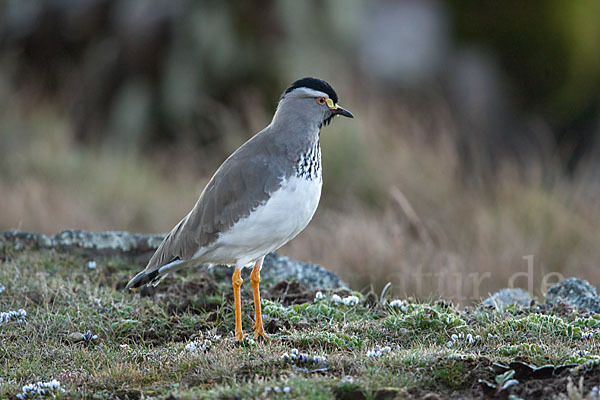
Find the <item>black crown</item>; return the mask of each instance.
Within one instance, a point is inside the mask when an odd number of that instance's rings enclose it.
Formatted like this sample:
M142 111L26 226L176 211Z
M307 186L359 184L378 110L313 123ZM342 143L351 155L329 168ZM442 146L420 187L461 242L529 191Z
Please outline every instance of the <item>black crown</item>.
M283 95L284 96L295 89L300 88L307 88L315 90L320 91L327 94L331 100L333 100L334 104L338 102L338 97L334 89L330 84L323 80L311 77L306 77L298 80L291 84L286 90Z

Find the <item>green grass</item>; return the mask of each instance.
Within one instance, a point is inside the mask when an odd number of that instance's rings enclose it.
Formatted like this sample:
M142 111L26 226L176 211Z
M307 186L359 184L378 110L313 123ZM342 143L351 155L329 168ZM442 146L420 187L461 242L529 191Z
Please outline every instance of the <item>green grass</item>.
M232 334L234 322L229 278L218 281L200 271L190 271L166 280L156 290L141 294L123 290L124 284L138 267L119 259L99 260L96 269L88 269L86 258L47 251L10 252L0 266L0 283L6 287L0 295L0 311L24 309L27 313L26 322L14 321L0 324L0 398L13 398L26 384L58 378L66 392L54 393L57 398L168 398L302 398L313 399L421 397L434 392L443 398L484 396L478 379L494 382L499 373L490 368L494 361L505 364L518 360L536 365L575 363L598 376L599 349L596 339L583 339L581 334L600 329L600 318L575 312L561 312L537 306L526 309L510 306L505 313L481 309L459 310L444 302L424 302L406 301L396 309L384 304L368 304L363 295L359 304L350 306L333 303L330 292L321 300L291 305L283 304L270 294L269 286L262 287L265 324L272 332L267 343L248 341L238 344ZM243 324L247 333L252 325L253 310L249 285L245 284L243 294ZM302 363L283 359L294 349L312 356L324 357L325 361ZM68 335L88 332L98 335L98 339L90 342L72 342ZM211 341L207 350L185 350L190 341ZM553 379L557 395L568 392L565 377ZM366 357L375 346L390 347L378 357ZM524 391L527 386L521 382L505 390Z

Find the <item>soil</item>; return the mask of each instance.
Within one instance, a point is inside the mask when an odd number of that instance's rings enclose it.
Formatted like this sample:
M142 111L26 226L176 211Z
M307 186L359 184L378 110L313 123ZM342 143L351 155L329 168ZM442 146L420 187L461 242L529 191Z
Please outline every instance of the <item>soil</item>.
M140 295L144 297L154 297L156 301L163 302L166 306L167 312L171 315L177 314L183 311L195 311L197 312L206 311L210 312L218 309L220 305L214 302L208 301L212 296L221 294L216 282L207 272L192 274L189 279L183 282L172 280L166 280L156 287L143 287L140 291Z

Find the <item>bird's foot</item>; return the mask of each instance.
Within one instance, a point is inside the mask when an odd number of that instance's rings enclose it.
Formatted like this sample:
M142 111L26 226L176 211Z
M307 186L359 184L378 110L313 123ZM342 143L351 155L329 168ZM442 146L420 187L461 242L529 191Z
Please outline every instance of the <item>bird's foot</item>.
M253 327L252 328L254 331L254 339L257 340L265 340L265 341L269 338L265 332L261 321L260 325L255 322Z
M243 341L244 338L244 334L242 330L236 330L235 334L237 342L238 341Z
M257 328L259 329L254 329L254 336L255 340L260 340L264 341L268 340L268 337L264 331L262 324Z

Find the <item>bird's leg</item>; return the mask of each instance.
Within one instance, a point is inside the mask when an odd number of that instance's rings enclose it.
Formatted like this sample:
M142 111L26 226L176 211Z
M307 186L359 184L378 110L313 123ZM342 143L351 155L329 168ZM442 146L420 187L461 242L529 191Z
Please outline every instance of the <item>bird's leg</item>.
M254 336L255 340L259 338L266 339L267 337L264 331L261 311L260 296L259 288L260 278L260 271L262 266L263 258L257 260L254 266L253 270L251 274L251 282L253 291L253 295L255 312Z
M236 322L235 331L236 339L239 341L243 340L242 322L241 315L241 300L240 289L242 285L243 281L241 275L240 270L236 268L233 274L232 279L232 284L234 292L235 316L235 324Z

